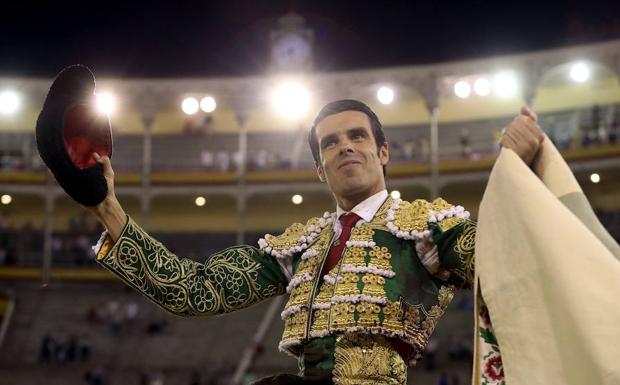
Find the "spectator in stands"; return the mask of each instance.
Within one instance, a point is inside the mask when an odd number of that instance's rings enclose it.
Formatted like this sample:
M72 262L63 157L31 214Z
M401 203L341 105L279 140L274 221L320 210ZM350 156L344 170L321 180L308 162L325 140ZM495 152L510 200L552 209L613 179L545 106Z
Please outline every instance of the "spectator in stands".
M216 156L216 160L217 166L219 171L224 172L225 172L229 171L230 165L230 154L226 151L219 151Z
M437 380L436 385L449 385L448 380L448 376L445 372L441 372Z
M405 141L402 148L403 159L407 161L410 161L414 159L415 155L416 141L412 139Z
M469 129L465 128L461 129L460 137L461 153L463 158L470 158L472 154L472 151L470 135Z
M310 219L305 225L295 224L279 236L268 235L259 241L259 248L238 245L213 255L203 264L175 256L138 226L123 210L114 194L113 172L109 159L95 154L95 159L103 165L108 185L108 196L102 204L91 209L107 229L96 248L99 262L129 284L170 312L181 315L212 315L237 310L288 291L291 297L282 314L285 330L279 349L299 357L304 377L283 375L261 380L261 384L296 383L308 379L343 382L355 379L362 382L367 374L350 373L349 368L363 368L363 373L372 373L372 381L406 384L406 363L415 363L424 351L427 339L450 302L457 287L472 287L475 225L462 207L449 205L445 200L407 202L390 198L385 185L385 168L389 160L388 144L377 116L369 107L359 101L342 100L327 104L319 113L310 132L309 141L320 181L327 183L337 203L336 213ZM516 152L526 164L530 165L544 137L534 114L525 107L506 130L502 143Z
M53 354L55 350L55 342L51 336L49 332L42 337L40 346L39 361L41 363L48 363L48 364L52 362Z
M201 152L201 164L206 170L210 170L213 169L215 161L214 160L214 156L212 151L206 149Z

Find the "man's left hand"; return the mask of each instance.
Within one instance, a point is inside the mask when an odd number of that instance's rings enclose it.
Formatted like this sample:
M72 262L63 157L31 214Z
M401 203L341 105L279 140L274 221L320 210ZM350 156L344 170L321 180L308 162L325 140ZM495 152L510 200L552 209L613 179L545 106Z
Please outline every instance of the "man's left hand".
M529 166L530 166L545 137L544 133L537 123L537 115L525 106L521 108L521 113L508 124L500 141L501 146L508 148L512 150L519 155L522 160Z

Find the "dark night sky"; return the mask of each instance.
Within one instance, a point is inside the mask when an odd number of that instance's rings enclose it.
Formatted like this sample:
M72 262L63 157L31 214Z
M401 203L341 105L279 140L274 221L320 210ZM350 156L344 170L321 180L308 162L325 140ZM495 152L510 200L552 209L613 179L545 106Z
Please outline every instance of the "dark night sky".
M100 75L131 77L212 76L262 74L268 65L268 32L278 17L291 10L301 13L315 32L315 68L326 71L436 62L520 52L620 38L620 1L602 2L517 2L462 1L454 4L442 0L423 1L301 1L238 0L189 2L179 0L177 5L173 1L145 3L128 0L73 3L58 1L37 2L3 0L0 5L0 76L53 76L64 66L78 62L89 65Z

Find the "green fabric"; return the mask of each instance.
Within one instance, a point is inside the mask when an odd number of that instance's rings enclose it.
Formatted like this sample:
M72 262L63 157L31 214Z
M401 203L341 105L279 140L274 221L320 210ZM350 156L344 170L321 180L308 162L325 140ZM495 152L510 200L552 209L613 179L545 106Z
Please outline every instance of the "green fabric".
M416 251L415 242L396 237L391 232L375 228L373 239L379 247L386 246L392 256L391 261L395 276L386 280L384 287L388 301L401 302L403 312L413 308L419 308L421 304L426 311L419 312L418 326L420 335L416 340L425 341L430 335L448 303L442 302L440 290L446 286L457 287L473 287L474 255L473 241L475 238L476 222L467 220L443 232L439 226L431 226L433 234L432 238L437 247L441 266L452 274L446 282L431 275L419 258ZM323 338L312 338L305 342L299 357L300 371L306 375L317 370L333 368L334 362L333 353L333 335ZM294 266L297 271L299 253L294 258ZM360 280L357 287L361 291L365 284ZM382 323L385 316L382 311L378 316ZM356 320L360 319L357 310L354 315ZM312 351L311 359L308 359L307 351ZM418 353L422 353L423 347L417 347ZM367 255L366 264L370 260ZM321 361L316 361L319 356Z
M270 297L284 293L287 281L275 259L250 246L242 246L232 247L211 255L204 263L178 257L165 248L160 242L151 237L130 218L129 219L118 240L98 262L115 274L122 280L171 313L184 316L221 314L245 308Z
M336 339L334 335L321 338L314 338L310 340L304 345L298 361L300 371L300 375L311 378L322 378L326 377L331 378L331 373L335 365L334 350Z

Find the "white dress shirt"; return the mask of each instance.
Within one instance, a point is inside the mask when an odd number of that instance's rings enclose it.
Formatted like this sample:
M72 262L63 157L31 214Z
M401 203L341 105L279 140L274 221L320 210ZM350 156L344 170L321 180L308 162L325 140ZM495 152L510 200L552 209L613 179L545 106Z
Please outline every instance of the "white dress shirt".
M369 197L355 206L350 212L357 214L361 219L355 224L358 225L358 224L371 221L388 196L387 190L384 189ZM337 206L336 213L337 220L336 220L333 228L336 238L339 237L342 230L342 226L338 220L340 217L348 212Z

